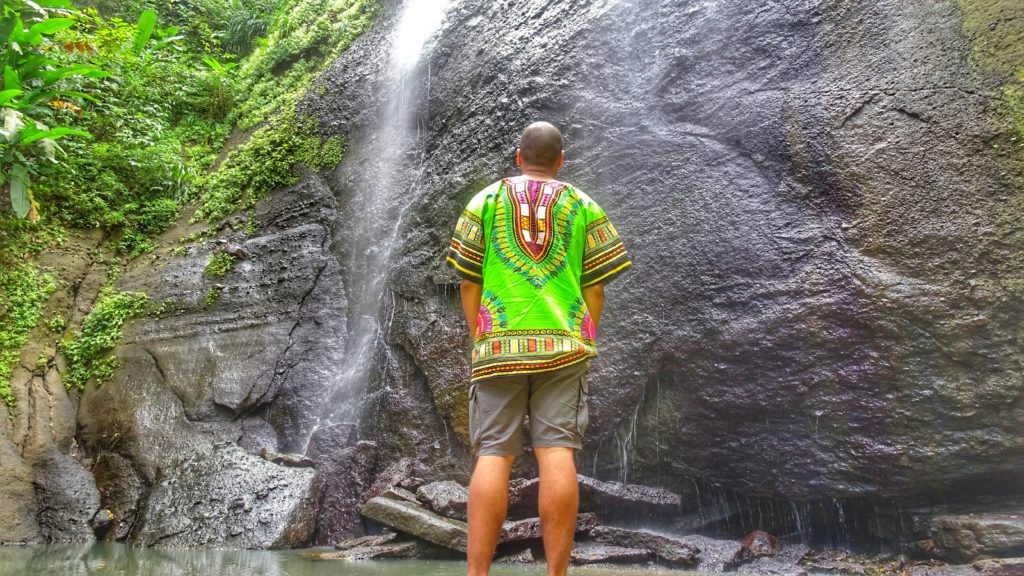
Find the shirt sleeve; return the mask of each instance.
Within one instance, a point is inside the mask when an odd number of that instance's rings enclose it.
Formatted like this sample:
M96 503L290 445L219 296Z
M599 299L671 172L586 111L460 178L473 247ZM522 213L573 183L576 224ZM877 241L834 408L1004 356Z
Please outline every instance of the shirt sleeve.
M582 288L611 282L630 267L632 263L624 245L616 230L602 208L592 200L586 206L587 219L581 284Z
M478 194L463 210L457 222L453 236L448 249L446 260L462 278L478 283L482 283L482 268L486 244L482 219L484 203L482 199L483 194Z

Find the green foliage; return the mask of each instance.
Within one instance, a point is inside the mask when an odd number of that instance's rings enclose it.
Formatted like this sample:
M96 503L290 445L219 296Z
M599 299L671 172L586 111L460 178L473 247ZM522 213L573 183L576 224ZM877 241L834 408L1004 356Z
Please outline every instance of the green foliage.
M222 291L223 290L214 288L209 290L206 294L204 298L204 307L208 309L215 305L221 295Z
M109 355L122 337L121 329L125 321L146 311L148 299L144 293L139 292L133 293L119 292L109 287L102 288L96 305L84 319L81 332L73 333L59 345L59 349L67 361L68 370L64 377L67 387L82 390L90 379L94 378L98 384L110 379L118 366L116 357Z
M32 178L48 173L57 161L57 153L60 149L56 141L66 136L89 136L88 131L52 123L57 120L55 108L62 107L68 98L93 99L91 95L68 88L65 79L75 76L99 78L108 74L92 65L67 65L48 55L56 47L51 38L60 31L74 25L74 19L51 17L46 7L66 10L71 7L68 0L52 0L39 4L16 0L5 0L0 10L0 65L4 87L0 91L0 120L3 126L0 130L0 182L9 192L14 213L21 218L38 219L36 202L32 192ZM77 109L75 103L66 103Z
M316 128L300 123L292 112L285 111L275 118L273 123L256 131L248 141L232 152L206 182L201 198L201 205L192 220L206 219L216 221L237 210L249 208L273 189L291 185L297 180L296 161L316 171L322 171L336 166L342 159L343 143L340 137L322 138L316 135Z
M244 128L254 127L267 120L278 110L291 110L316 75L348 48L353 41L371 26L380 9L379 4L372 0L288 0L276 14L267 37L241 65L242 89L248 96L238 110L238 124Z
M204 274L213 277L220 277L225 275L231 268L237 259L234 255L223 253L218 253L211 257L204 270Z
M51 275L42 273L31 267L25 266L21 269L8 272L0 272L0 398L11 409L14 405L14 399L10 386L10 380L13 368L18 359L21 348L26 342L29 333L35 326L46 302L56 287Z
M56 315L46 322L47 328L52 332L58 333L62 332L66 328L67 322L65 318L60 315Z

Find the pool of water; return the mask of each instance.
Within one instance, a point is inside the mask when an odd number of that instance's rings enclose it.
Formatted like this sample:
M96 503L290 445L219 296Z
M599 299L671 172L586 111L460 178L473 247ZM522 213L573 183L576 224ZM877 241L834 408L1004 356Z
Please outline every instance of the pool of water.
M99 543L88 545L64 545L0 547L0 576L30 575L57 576L97 575L102 576L374 576L462 576L467 572L464 561L414 561L386 560L362 561L317 560L305 558L302 551L256 551L142 548L118 544ZM589 576L681 574L677 571L659 569L633 570L587 567L572 567L569 573ZM495 576L545 575L543 564L529 566L496 566L491 572Z

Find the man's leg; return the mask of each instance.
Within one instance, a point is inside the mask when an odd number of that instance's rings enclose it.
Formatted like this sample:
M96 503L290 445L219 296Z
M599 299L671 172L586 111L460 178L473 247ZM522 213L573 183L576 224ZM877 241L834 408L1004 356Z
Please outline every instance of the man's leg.
M539 497L539 509L548 574L550 576L564 576L568 570L570 552L572 548L578 507L578 484L574 459L574 449L566 447L534 447L539 467L540 480Z
M501 526L506 516L508 504L508 488L510 472L515 456L501 456L483 455L478 458L471 480L468 504L468 576L487 576L496 547Z

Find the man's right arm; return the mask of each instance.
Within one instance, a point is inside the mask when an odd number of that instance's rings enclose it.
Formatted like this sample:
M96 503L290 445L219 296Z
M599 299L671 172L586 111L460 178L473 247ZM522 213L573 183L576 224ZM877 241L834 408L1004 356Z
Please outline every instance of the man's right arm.
M468 326L471 338L475 339L476 335L478 316L482 295L482 285L463 279L460 284L460 292L464 313Z
M586 287L582 289L582 296L590 315L592 321L594 325L595 331L598 327L604 304L604 284L598 284L592 286Z

